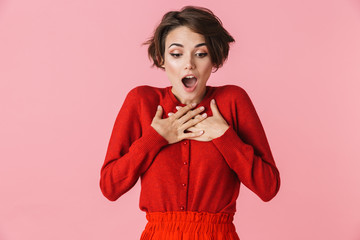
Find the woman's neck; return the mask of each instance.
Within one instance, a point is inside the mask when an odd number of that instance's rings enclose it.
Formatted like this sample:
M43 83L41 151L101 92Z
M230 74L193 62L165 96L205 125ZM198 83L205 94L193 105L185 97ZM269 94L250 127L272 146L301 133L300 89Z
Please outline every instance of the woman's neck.
M173 87L171 90L173 94L179 102L186 105L192 103L194 103L199 104L204 98L206 94L207 89L206 86L200 95L188 98L183 98L178 94L173 92Z

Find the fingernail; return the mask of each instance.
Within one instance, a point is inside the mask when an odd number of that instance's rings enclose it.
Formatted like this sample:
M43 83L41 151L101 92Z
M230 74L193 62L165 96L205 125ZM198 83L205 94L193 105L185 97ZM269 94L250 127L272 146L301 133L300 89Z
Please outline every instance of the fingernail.
M215 99L212 99L211 102L213 104L215 104Z
M200 109L202 111L206 108L203 106L201 106Z
M180 106L176 106L176 108L178 111L181 107Z
M192 103L191 106L194 107L198 104L195 103Z
M199 133L200 135L204 133L204 131L202 129Z
M159 110L161 110L161 106L159 104L157 108Z
M170 116L174 114L170 112L169 114L168 112L168 116Z
M207 114L205 113L201 115L203 118L206 118Z

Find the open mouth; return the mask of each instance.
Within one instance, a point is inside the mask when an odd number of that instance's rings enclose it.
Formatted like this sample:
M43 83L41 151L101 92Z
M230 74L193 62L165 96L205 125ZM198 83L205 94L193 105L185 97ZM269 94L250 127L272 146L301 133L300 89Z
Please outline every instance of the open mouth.
M195 76L189 75L191 76L187 76L183 78L182 79L182 83L183 83L185 87L190 89L194 87L195 86L197 82L197 78Z

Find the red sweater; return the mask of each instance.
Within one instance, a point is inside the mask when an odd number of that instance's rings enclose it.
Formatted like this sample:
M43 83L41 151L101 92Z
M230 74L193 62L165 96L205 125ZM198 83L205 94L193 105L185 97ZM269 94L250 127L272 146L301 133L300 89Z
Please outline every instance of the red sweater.
M116 200L134 186L140 176L141 183L140 209L147 212L188 211L219 213L217 212L236 213L236 200L238 196L241 182L265 201L269 201L275 196L279 189L280 183L279 173L276 166L262 126L254 107L246 92L242 88L232 85L217 87L207 86L206 95L197 107L204 106L208 116L212 116L210 105L210 100L215 98L219 111L230 126L223 135L209 142L204 142L192 140L184 140L174 144L170 144L150 126L158 105L162 106L164 110L163 118L167 117L167 113L177 111L175 106L186 106L178 101L171 91L171 87L161 88L146 86L137 87L129 92L116 119L108 147L104 163L101 169L100 187L105 197L112 201Z

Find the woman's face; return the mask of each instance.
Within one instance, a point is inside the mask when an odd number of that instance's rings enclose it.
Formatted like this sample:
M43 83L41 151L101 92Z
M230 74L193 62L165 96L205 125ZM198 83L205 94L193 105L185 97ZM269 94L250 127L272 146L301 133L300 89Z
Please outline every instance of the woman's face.
M163 66L172 85L172 91L181 103L186 104L196 102L194 103L199 103L205 95L206 89L206 84L211 74L213 66L205 41L204 36L194 32L186 26L180 26L170 31L165 40L164 62Z

